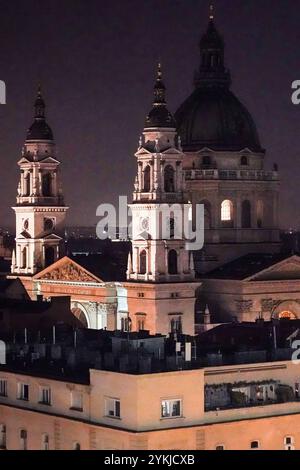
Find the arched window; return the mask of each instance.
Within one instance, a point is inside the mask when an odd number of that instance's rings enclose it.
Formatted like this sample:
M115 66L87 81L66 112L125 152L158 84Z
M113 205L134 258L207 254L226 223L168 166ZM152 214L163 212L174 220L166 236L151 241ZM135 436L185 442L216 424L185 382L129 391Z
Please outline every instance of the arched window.
M174 173L175 173L173 168L171 165L167 165L164 171L164 188L166 193L174 193L175 191L175 182Z
M73 445L73 450L79 451L78 450L80 451L81 450L81 446L79 442L75 442Z
M42 175L42 193L44 197L50 197L52 196L51 181L51 174L47 173Z
M170 239L174 239L175 237L175 220L174 215L171 215L169 222L169 229L170 235Z
M137 323L137 331L144 331L145 329L145 320L144 316L140 316L139 318L138 316Z
M242 156L241 159L241 166L248 166L248 157L246 156Z
M25 184L24 192L24 196L28 197L29 196L30 196L31 189L30 186L30 173L27 173L24 179L24 186Z
M242 202L242 214L241 218L242 224L242 228L251 228L251 205L250 201L246 200Z
M177 317L179 318L173 318L170 323L170 329L171 333L175 333L180 334L182 333L182 321L181 317Z
M145 167L144 174L143 191L146 192L150 192L150 180L151 170L149 165Z
M80 322L83 328L88 328L88 321L85 312L79 307L75 307L71 309L71 310L73 314Z
M257 203L257 226L258 228L262 228L263 227L264 209L263 203L260 199Z
M228 200L224 200L221 205L221 221L223 226L228 227L232 227L233 225L233 205L232 201Z
M27 431L23 429L20 432L20 438L21 450L27 450Z
M147 254L145 250L143 250L140 254L140 260L139 273L143 275L146 274L147 270Z
M174 250L170 250L168 254L168 271L170 275L174 275L178 274L178 269L177 260L178 262L177 252Z
M51 246L47 247L45 247L45 267L47 267L53 264L55 260L55 248Z
M42 437L42 450L49 450L49 435L47 434L43 434Z
M26 247L25 246L22 250L22 261L21 259L22 264L21 268L24 269L27 267L27 256L28 248Z

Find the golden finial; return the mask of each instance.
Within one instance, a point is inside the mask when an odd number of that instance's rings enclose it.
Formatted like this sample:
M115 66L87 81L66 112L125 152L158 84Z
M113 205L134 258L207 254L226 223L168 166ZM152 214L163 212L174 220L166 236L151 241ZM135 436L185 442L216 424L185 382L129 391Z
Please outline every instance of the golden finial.
M214 20L214 6L212 3L210 6L210 13L209 18L210 20Z

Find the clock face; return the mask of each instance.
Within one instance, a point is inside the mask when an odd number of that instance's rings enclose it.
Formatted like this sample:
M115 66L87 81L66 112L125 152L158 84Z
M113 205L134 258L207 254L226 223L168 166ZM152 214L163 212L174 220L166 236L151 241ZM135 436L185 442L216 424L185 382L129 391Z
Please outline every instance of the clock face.
M148 233L149 229L149 218L145 217L140 219L140 227L142 231L147 231Z

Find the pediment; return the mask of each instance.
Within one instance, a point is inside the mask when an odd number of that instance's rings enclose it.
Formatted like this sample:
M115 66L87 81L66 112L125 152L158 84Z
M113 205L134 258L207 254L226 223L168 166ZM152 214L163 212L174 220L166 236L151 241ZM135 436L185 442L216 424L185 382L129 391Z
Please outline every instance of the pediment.
M44 238L43 236L44 240L54 240L56 241L61 240L63 239L59 236L53 233L48 235L47 234Z
M300 256L293 256L286 259L246 279L246 281L281 281L296 280L300 280Z
M56 164L60 164L60 162L54 158L49 156L45 157L44 159L40 159L39 162L53 164L58 165Z
M34 276L33 280L41 280L63 282L93 283L102 283L103 281L88 271L77 263L66 256L60 260L56 262L41 272Z

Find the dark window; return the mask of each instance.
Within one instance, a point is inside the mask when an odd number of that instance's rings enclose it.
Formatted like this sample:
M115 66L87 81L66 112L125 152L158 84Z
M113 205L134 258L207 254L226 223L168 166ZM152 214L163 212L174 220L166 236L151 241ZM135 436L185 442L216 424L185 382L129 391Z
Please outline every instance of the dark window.
M51 186L51 174L47 173L42 175L42 193L44 197L49 197L52 195Z
M55 260L55 248L53 247L46 247L45 250L45 267L47 267L53 264Z
M147 270L147 254L145 250L143 250L140 254L140 267L139 271L142 275L146 274Z
M165 168L164 173L164 188L166 193L171 193L175 192L175 185L174 170L172 166L169 165Z
M244 200L242 204L242 228L251 228L251 204L248 200Z
M151 172L149 164L145 169L144 172L144 180L143 191L146 192L150 192L150 176Z
M28 173L25 177L25 187L24 196L30 196L30 174Z
M251 449L258 449L259 447L259 442L257 441L252 441L251 444Z
M177 252L174 250L170 250L168 254L168 270L169 274L174 275L178 274L177 256Z
M248 164L248 158L246 156L242 156L241 161L241 165L243 166L247 166Z
M211 157L209 156L204 156L203 159L203 166L210 166L211 164Z

